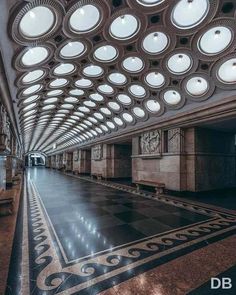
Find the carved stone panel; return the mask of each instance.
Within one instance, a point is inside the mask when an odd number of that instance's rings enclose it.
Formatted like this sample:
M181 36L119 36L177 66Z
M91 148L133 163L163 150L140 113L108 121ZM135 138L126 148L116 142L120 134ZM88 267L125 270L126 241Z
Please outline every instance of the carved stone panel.
M11 140L10 131L10 123L8 118L7 113L3 106L1 104L0 109L0 153L9 153L11 150L11 143L10 138Z
M141 135L140 140L140 148L141 154L151 154L149 155L156 154L160 154L161 152L161 140L160 131L158 130L154 130L145 133Z
M92 159L97 161L102 160L103 154L103 147L100 143L99 145L97 145L93 147L92 148Z
M176 128L174 129L168 130L168 152L172 153L177 152L182 152L183 146L184 135L184 131L180 128Z
M76 150L78 151L75 151L74 156L74 161L77 162L79 161L80 157L80 150Z

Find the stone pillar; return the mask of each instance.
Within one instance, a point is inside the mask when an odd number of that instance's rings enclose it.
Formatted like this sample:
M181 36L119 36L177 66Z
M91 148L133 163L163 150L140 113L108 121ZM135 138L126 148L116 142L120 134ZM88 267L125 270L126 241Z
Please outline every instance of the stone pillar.
M91 150L84 150L80 149L73 152L73 172L76 174L90 174L91 170Z
M52 156L46 156L45 159L45 167L47 168L51 168L52 166Z
M0 173L1 171L0 176L0 193L1 191L6 189L6 156L0 155Z
M65 171L69 171L68 172L73 170L73 153L66 152L65 155Z

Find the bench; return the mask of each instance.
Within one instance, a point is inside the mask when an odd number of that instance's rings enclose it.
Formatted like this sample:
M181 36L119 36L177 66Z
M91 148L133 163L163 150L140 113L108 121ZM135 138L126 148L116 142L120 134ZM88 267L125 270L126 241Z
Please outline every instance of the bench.
M101 181L103 177L102 174L97 173L93 173L92 175L91 173L91 178L94 179L94 178L100 181Z
M154 187L155 189L156 194L157 196L162 194L164 193L165 185L164 183L150 181L138 180L140 181L135 181L136 187L138 192L140 191L140 187L145 186Z
M15 189L11 189L9 190L8 190L0 192L0 216L3 216L8 215L13 213L14 209L14 203L17 192Z

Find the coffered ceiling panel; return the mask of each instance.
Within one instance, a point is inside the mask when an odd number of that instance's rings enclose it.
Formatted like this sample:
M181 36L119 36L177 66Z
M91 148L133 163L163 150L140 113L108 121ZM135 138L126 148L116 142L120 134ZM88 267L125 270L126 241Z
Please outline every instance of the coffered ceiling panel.
M222 100L228 90L236 89L236 38L235 1L205 0L84 0L77 1L34 0L30 1L19 1L12 7L8 27L15 51L12 63L17 75L15 84L18 89L19 116L25 151L38 150L50 153L72 146L91 142L108 134L116 134L127 128L140 122L148 124L150 118L160 118L170 111L176 115L186 104L199 105L204 101L212 99L215 93L222 93Z

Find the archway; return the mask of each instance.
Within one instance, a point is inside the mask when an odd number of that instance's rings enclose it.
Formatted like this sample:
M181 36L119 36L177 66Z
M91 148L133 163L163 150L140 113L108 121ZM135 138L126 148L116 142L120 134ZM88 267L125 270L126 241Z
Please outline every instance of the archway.
M28 167L40 167L45 166L46 160L45 154L44 153L36 152L30 152L25 155L25 166Z

